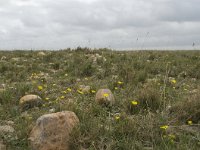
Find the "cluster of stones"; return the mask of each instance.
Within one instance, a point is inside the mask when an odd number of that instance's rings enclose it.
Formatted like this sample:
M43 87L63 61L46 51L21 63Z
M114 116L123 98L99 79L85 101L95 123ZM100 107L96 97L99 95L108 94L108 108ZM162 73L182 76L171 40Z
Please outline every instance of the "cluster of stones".
M46 114L38 118L35 125L31 131L29 137L30 145L32 150L58 150L56 149L63 150L69 150L69 144L70 134L73 129L74 128L79 124L79 120L75 113L70 111L63 111L61 112ZM42 99L39 96L35 95L26 95L21 98L19 102L19 106L22 112L28 109L41 106L43 103ZM112 92L108 89L99 89L97 93L96 92L95 100L97 104L109 106L114 104L115 102L114 96L113 96ZM79 88L81 88L86 92L90 90L90 88L86 86L82 87Z

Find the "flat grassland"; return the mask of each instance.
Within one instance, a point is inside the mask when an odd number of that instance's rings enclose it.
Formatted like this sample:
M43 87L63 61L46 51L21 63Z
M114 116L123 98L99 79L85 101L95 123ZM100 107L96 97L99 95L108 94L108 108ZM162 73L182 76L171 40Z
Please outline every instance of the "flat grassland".
M38 117L49 112L49 110L55 109L55 112L66 110L75 112L80 121L80 125L75 129L71 135L70 144L72 150L80 149L103 150L132 150L136 149L157 150L194 150L200 148L200 51L113 51L105 49L95 50L92 51L84 48L79 48L75 50L43 51L42 54L37 51L0 51L0 125L2 125L7 121L13 121L15 131L12 135L0 134L0 138L5 142L9 150L29 150L28 136ZM34 94L38 95L43 99L44 103L41 107L29 109L25 112L21 112L19 108L19 99L26 94ZM95 93L102 88L108 88L113 92L116 102L113 106L102 106L95 103ZM80 85L90 86L89 93L80 92Z

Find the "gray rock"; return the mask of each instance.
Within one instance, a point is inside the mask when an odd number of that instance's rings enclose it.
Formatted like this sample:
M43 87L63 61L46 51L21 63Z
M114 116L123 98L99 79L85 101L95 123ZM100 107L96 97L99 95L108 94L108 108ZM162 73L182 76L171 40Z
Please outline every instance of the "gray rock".
M109 89L99 89L97 93L96 94L95 100L98 104L113 105L115 103L115 99L112 93Z
M75 114L76 113L68 111L64 111L62 112L47 114L42 116L37 119L36 124L32 130L29 137L30 143L32 150L59 150L69 150L69 144L68 142L70 138L70 134L72 130L75 126L79 124L79 120Z
M24 111L30 108L42 106L43 102L41 98L39 96L35 95L26 95L22 97L19 101L19 105L21 109L21 111Z
M8 125L2 125L4 126L0 126L0 133L13 133L15 131L14 128Z

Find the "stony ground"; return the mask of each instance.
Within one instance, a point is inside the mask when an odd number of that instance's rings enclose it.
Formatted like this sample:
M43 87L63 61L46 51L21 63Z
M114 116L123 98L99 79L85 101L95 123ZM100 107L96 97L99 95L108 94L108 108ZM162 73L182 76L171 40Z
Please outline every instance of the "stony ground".
M0 52L0 149L7 147L8 150L30 150L30 144L28 140L31 131L35 125L38 118L45 114L64 111L73 111L79 119L80 123L73 131L70 135L69 143L72 150L80 149L99 150L132 150L136 149L157 150L161 149L172 150L196 150L200 148L200 65L200 51L144 51L122 52L112 51L105 49L96 50L92 51L85 48L78 48L75 50L51 51L10 51ZM114 94L115 103L109 104L99 104L95 99L97 91L102 88L109 89ZM22 108L20 105L20 98L29 94L34 94L40 96L42 101L40 106ZM104 97L109 97L105 93Z

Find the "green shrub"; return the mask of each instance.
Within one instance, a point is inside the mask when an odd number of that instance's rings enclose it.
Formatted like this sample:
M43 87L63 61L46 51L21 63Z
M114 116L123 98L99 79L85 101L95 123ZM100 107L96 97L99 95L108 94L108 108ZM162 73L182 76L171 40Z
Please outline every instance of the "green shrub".
M80 68L81 70L81 76L92 76L95 72L96 69L95 68L92 64L91 62L88 62L84 64L83 67L84 68Z
M4 90L6 91L1 91L0 94L0 104L4 105L7 104L11 104L12 102L12 94L10 90Z
M182 100L177 103L173 106L172 106L169 113L173 115L172 119L181 123L187 123L187 121L192 121L194 123L199 123L200 121L200 94L198 93L196 94L191 96L184 100Z
M161 96L159 90L151 86L149 87L150 86L146 87L145 87L139 91L138 97L139 105L140 108L152 111L154 111L154 112L159 109L162 104L162 101Z

